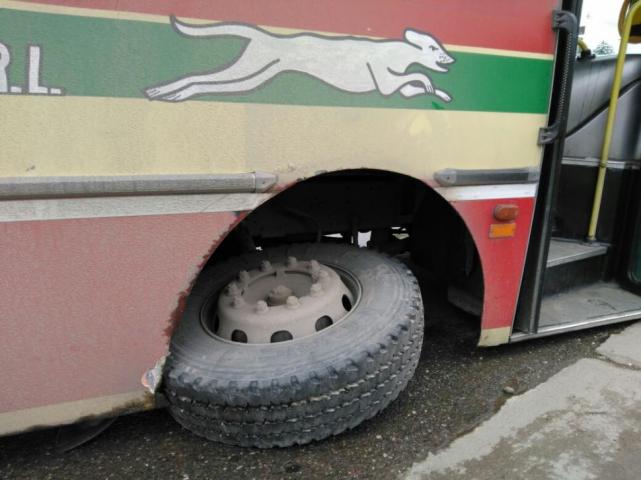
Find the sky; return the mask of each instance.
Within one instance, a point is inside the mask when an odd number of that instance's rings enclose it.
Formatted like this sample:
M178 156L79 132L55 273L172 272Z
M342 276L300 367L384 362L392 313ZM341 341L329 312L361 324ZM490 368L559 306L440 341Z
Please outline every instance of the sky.
M618 51L620 39L618 31L618 16L620 7L622 0L617 1L613 0L584 0L583 3L581 25L585 27L585 33L581 36L592 50L603 40L610 44L616 53ZM628 53L641 53L641 44L630 45L628 48Z

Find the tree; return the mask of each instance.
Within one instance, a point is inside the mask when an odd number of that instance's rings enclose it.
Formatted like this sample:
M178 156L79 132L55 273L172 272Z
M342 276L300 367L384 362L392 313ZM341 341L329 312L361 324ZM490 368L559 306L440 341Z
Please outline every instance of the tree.
M614 48L609 44L605 41L601 41L593 50L594 54L598 55L599 56L609 55L613 55L615 52Z

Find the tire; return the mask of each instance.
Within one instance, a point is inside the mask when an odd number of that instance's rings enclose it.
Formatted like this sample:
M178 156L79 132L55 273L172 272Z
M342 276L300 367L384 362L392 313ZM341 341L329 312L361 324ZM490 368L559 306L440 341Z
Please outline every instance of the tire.
M208 268L201 273L187 302L181 323L172 337L163 383L172 416L187 429L206 438L228 444L250 447L285 447L323 439L355 427L383 410L404 389L414 372L419 359L423 335L423 307L418 283L408 268L398 261L370 250L335 244L306 244L273 248L233 258ZM268 344L244 344L228 341L207 333L201 321L201 312L208 298L218 295L240 270L256 268L262 260L282 261L289 256L312 259L347 270L361 285L360 299L343 320L312 335L284 342Z

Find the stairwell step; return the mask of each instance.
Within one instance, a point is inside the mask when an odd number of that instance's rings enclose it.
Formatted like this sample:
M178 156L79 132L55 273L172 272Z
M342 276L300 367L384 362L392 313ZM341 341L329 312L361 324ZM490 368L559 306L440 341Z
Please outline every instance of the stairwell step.
M581 241L574 240L558 239L554 238L551 240L547 264L548 268L606 254L608 250L608 246L604 244L594 243L589 244Z

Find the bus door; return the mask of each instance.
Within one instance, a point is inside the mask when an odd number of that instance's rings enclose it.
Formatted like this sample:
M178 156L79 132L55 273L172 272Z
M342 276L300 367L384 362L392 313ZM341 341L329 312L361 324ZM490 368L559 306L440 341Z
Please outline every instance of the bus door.
M641 49L636 43L641 42L641 2L625 0L621 9L620 30L631 44L628 50L623 40L620 54L616 55L616 45L609 45L620 39L614 27L611 36L606 35L607 24L616 25L617 13L609 2L586 0L574 10L578 16L582 9L580 50L574 63L565 134L555 142L559 154L543 166L542 181L533 233L512 341L641 318L641 232L639 210L641 151Z

